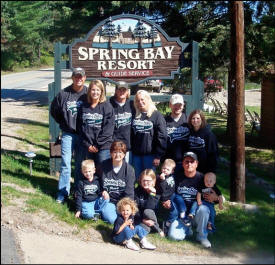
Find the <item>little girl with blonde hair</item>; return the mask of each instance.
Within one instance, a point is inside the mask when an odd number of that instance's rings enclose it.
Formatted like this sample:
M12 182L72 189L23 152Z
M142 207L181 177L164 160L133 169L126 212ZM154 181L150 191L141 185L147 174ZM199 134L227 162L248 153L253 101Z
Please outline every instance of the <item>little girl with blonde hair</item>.
M112 236L113 239L116 243L125 245L128 248L137 251L140 249L133 241L132 239L136 234L140 238L140 242L141 248L149 249L153 251L156 247L147 240L146 235L149 233L142 226L138 225L134 226L134 217L138 210L137 206L134 200L133 200L128 197L124 197L124 198L120 200L117 204L117 209L118 215L115 221Z

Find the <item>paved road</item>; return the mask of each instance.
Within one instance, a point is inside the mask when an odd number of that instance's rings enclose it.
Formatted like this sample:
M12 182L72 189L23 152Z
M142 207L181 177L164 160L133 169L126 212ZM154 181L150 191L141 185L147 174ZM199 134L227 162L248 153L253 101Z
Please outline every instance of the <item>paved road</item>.
M41 90L41 88L44 88L44 90L47 90L48 84L54 81L54 71L51 67L46 69L42 69L31 71L16 73L4 75L1 75L1 88L4 89L14 89L35 90ZM70 79L71 75L71 71L69 70L63 70L62 73L62 79Z
M1 101L6 102L13 102L11 101L21 102L25 104L44 105L48 104L48 84L54 82L54 73L53 69L44 69L19 73L3 75L1 77ZM62 73L62 87L63 87L71 82L71 70L63 70Z
M20 256L18 253L18 251L16 243L15 236L12 230L1 225L1 264L18 264L22 263L21 260Z

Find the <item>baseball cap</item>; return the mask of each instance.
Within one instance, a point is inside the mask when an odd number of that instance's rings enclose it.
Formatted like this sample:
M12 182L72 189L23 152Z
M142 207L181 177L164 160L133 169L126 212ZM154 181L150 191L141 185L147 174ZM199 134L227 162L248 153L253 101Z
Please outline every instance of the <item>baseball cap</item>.
M193 152L186 152L185 154L184 152L183 159L187 157L189 157L193 158L193 159L198 161L197 155Z
M170 102L172 105L177 104L181 104L183 105L184 103L183 96L182 96L179 94L175 94L171 96L170 101Z
M129 89L127 88L129 88L128 83L127 83L123 81L119 81L116 86L116 89L123 88Z
M72 76L79 75L80 73L81 76L85 76L85 70L83 68L77 67L79 68L73 68Z

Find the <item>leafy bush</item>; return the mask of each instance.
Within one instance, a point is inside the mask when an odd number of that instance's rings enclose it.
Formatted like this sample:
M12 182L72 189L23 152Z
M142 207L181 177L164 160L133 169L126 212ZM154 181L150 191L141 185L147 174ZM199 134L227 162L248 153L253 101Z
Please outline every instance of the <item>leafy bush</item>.
M41 56L40 59L40 64L43 65L52 65L54 64L54 60L53 56L49 56L45 55L46 56Z

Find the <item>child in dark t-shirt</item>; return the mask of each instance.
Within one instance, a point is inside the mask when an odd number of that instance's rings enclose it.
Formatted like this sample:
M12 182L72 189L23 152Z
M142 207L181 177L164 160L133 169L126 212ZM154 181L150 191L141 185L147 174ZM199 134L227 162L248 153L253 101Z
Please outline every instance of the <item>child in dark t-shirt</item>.
M101 196L100 197L101 191L100 184L98 179L95 173L96 170L94 161L90 159L86 160L83 160L81 166L83 177L78 183L75 195L76 197L76 210L75 217L78 218L81 216L85 219L91 219L95 218L95 216L100 214L101 209L105 202Z
M172 159L165 159L161 167L161 173L158 177L156 183L157 193L160 193L161 197L161 199L160 197L161 202L168 200L170 200L175 191L175 181L174 172L176 165L175 161Z
M115 242L119 244L124 244L128 248L137 251L140 249L134 242L132 239L137 234L140 239L140 243L141 247L147 249L154 250L156 247L148 241L146 235L149 233L140 225L134 225L134 217L138 210L138 208L134 200L128 197L123 197L117 204L117 209L118 215L115 221L112 233L112 237Z

